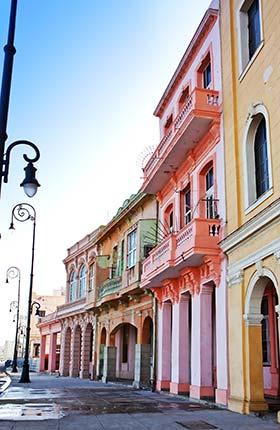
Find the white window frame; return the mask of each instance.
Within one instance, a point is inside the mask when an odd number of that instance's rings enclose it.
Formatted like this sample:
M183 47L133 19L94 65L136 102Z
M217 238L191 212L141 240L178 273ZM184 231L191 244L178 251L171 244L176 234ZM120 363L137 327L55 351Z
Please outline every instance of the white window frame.
M89 289L88 291L90 292L94 290L95 271L95 263L92 263L89 267Z
M243 138L243 149L244 193L244 200L245 214L249 213L270 196L272 195L273 191L272 159L271 158L270 129L269 117L268 112L264 105L260 103L251 106L246 125ZM256 132L261 119L258 122L257 118L258 114L264 116L266 127L267 151L268 161L269 183L269 187L267 191L257 199L256 194L255 169L255 165L254 144Z
M69 278L69 302L72 302L76 300L77 296L77 276L75 270L71 271ZM72 292L72 297L74 298L71 298L71 290ZM73 278L72 280L72 276L73 274Z
M137 229L132 230L127 236L127 268L129 269L135 266L136 265L136 261L137 243ZM131 243L131 238L134 238L134 243Z
M86 287L87 273L86 266L87 265L83 264L80 269L79 274L79 289L78 294L79 292L79 298L85 297L86 293ZM82 284L84 289L84 290L82 295ZM82 277L82 272L84 269L84 273Z
M264 43L263 29L262 8L262 0L259 0L260 24L260 43L254 54L250 60L249 57L249 46L248 42L249 38L248 29L248 11L251 5L254 0L242 0L240 3L236 13L237 32L238 38L238 47L239 69L239 80L242 80L248 70L262 48Z

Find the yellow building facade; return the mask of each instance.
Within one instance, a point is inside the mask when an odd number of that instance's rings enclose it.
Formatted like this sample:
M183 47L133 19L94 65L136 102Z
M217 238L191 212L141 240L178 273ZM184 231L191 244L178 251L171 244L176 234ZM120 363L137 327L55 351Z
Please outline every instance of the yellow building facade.
M221 23L223 90L223 101L227 210L227 235L221 245L228 258L228 321L229 343L229 374L230 382L229 409L243 413L266 410L279 399L279 321L280 309L279 302L280 262L280 109L279 101L280 91L280 57L279 53L280 27L280 0L221 0Z

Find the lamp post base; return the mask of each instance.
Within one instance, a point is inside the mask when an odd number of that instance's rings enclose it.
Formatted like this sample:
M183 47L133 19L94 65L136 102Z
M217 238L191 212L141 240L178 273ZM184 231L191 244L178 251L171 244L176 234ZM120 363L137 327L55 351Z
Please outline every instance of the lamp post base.
M29 364L23 364L22 372L21 377L19 381L19 383L30 383L31 381L30 382L29 371Z
M17 365L14 363L13 362L11 373L17 373L18 372Z

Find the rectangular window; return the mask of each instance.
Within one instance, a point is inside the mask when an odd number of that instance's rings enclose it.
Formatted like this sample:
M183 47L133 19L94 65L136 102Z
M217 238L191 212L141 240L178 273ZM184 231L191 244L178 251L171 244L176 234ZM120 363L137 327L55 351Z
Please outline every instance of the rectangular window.
M204 70L203 73L203 86L204 88L208 88L211 82L211 64L210 61Z
M185 224L188 224L191 220L191 191L190 186L188 186L185 192L184 199L184 210Z
M134 230L128 235L127 240L127 266L128 268L132 268L136 263L136 257L137 237L137 230Z
M247 12L248 16L248 33L249 55L249 60L251 59L260 44L261 40L260 22L259 1L260 0L254 0Z
M93 291L94 287L94 280L95 276L94 265L95 264L90 265L89 272L89 292L92 291Z
M206 182L206 218L209 219L214 219L215 217L215 210L214 189L214 176L213 167L211 167L206 174L205 180Z

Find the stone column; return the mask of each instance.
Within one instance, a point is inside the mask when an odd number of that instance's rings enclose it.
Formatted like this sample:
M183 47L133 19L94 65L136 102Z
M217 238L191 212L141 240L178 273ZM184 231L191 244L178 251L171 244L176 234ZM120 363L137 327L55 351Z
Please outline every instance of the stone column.
M104 364L103 371L102 382L107 382L110 380L114 380L116 377L116 354L117 348L114 346L107 346L107 344L104 348Z
M163 390L167 390L170 388L171 372L171 322L172 306L170 302L164 302L158 311L158 342L157 349L158 363L158 367L156 389L159 391Z
M145 386L149 385L151 376L151 362L150 364L151 358L151 344L143 344L137 343L135 346L135 375L133 384L136 388L140 388L141 386Z
M189 352L190 341L189 330L189 296L181 296L180 303L173 303L172 320L172 364L171 375L170 392L174 394L185 393L189 392L190 378L189 365L190 361Z
M56 356L57 338L57 333L51 333L50 336L50 348L49 353L48 368L48 372L54 372L56 369Z
M70 377L78 377L79 375L80 370L81 348L81 342L80 335L77 328L75 332L74 329L72 333L71 344L71 351L70 372Z
M69 376L69 371L71 355L71 333L70 329L66 329L68 330L63 330L61 334L61 345L60 358L60 362L59 371L62 376Z
M46 335L41 335L40 348L40 371L44 372L46 370L45 367L45 362L46 344Z
M82 331L81 348L81 361L80 378L84 379L88 379L89 377L89 365L90 345L90 335L92 334L89 334L85 327Z
M192 319L191 354L191 378L190 397L197 398L197 399L214 396L213 377L212 342L212 297L213 287L209 286L202 286L199 296L195 294L192 298Z
M264 411L268 409L268 406L264 398L263 368L262 355L262 325L261 323L263 316L262 314L248 314L244 316L245 322L245 339L247 352L246 355L246 368L245 373L246 377L245 392L245 412L248 413L254 411Z

